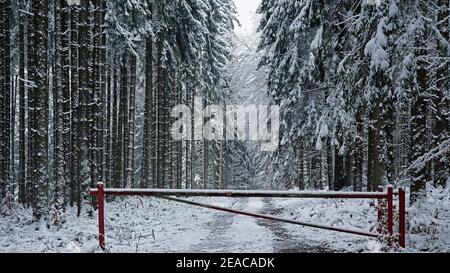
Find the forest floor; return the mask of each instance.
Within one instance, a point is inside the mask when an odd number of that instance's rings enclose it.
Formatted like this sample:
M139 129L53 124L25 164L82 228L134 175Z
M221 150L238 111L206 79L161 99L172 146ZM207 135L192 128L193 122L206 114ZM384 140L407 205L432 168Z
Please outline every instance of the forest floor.
M378 240L352 235L276 222L189 206L152 198L127 198L106 202L106 243L108 252L274 252L373 252L396 251L399 249L387 249ZM9 211L11 216L0 216L0 252L98 252L97 241L97 216L95 212L90 216L87 212L83 212L81 217L76 217L76 210L67 210L63 216L63 223L58 227L50 226L44 221L32 222L31 210L13 206ZM201 202L296 220L371 231L376 226L376 211L369 201L353 201L275 199L263 198L239 199L223 198L191 198ZM402 251L450 252L450 202L447 189L442 190L432 189L426 203L409 208L408 223L409 227L408 248Z

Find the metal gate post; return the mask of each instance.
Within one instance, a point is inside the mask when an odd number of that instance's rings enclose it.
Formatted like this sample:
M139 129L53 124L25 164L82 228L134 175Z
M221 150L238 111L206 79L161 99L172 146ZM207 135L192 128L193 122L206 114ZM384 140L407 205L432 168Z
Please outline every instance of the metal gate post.
M400 247L405 248L406 244L406 205L405 190L403 187L399 187L398 189L399 203L399 243Z
M105 250L105 236L104 215L104 184L100 182L97 185L98 191L98 195L97 193L98 199L98 211L99 231L99 245L102 250Z
M387 219L387 230L390 237L392 238L393 234L393 191L393 187L392 185L388 185L387 188Z

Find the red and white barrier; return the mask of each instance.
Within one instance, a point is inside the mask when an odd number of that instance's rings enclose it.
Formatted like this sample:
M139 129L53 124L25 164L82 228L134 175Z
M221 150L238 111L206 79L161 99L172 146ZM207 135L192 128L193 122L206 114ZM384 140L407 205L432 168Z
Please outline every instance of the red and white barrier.
M97 188L89 189L90 196L97 196L98 201L99 241L99 245L104 251L105 247L104 201L105 195L116 196L151 196L191 205L264 219L317 228L365 236L382 238L388 236L388 240L392 242L394 238L394 196L398 194L398 243L403 249L406 245L406 197L404 188L400 187L395 193L392 185L387 186L386 191L381 187L378 192L335 192L313 191L253 191L231 190L187 190L165 189L123 189L105 188L103 183L98 183ZM378 203L378 215L379 229L377 233L363 231L296 221L277 217L210 205L192 201L170 197L168 196L175 196L192 197L196 196L211 197L260 197L283 198L315 198L338 199L377 199Z

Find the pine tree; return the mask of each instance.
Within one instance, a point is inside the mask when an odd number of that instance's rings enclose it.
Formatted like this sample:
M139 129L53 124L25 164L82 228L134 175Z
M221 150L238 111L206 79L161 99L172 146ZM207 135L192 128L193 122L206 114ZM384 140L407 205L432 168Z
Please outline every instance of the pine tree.
M373 87L369 89L371 110L369 118L372 123L369 127L368 181L368 190L372 191L376 191L381 184L385 168L387 172L388 181L392 182L392 172L390 168L393 164L389 146L392 142L392 133L390 128L392 128L393 110L392 96L393 96L391 80L387 74L387 72L391 64L389 48L391 48L390 42L392 35L387 38L388 32L392 32L394 28L391 16L396 16L390 12L390 5L395 5L395 1L390 1L381 3L375 12L376 31L372 39L366 44L365 53L371 57L370 68L371 75L369 79L370 83ZM388 155L383 155L383 146L385 146L385 151ZM386 158L385 163L383 166L383 158Z
M48 188L48 140L47 136L48 130L47 126L48 118L48 103L49 95L47 73L44 73L48 67L47 51L48 41L48 1L32 1L32 21L29 25L28 31L31 32L31 41L32 45L29 49L30 60L29 69L29 78L33 85L29 89L29 126L30 130L29 137L29 147L30 147L28 172L30 173L30 178L32 197L31 203L33 208L33 215L37 220L47 213Z
M437 37L437 55L445 61L439 62L436 74L436 85L435 94L431 97L432 111L435 120L432 135L432 147L436 147L446 140L450 139L450 114L449 110L450 104L450 97L448 93L449 85L448 75L449 69L449 65L447 61L449 57L448 45L449 41L449 23L448 18L450 15L450 7L448 1L438 0L436 4L437 12L437 28L439 32L439 37ZM450 162L448 153L446 153L434 160L434 182L436 186L445 186L449 175L450 175Z
M53 73L53 148L53 198L51 201L55 214L58 214L64 205L64 193L66 184L65 177L65 170L67 170L64 154L64 147L63 136L65 129L64 122L63 101L64 97L62 93L67 92L68 88L64 89L68 83L68 77L63 78L63 72L68 70L65 64L66 58L63 59L64 53L66 49L63 45L63 27L67 28L67 24L62 23L66 21L67 17L63 17L65 8L65 1L60 1L55 3L54 8L55 8L54 13L55 19L54 28L55 36L54 41L55 45L55 63ZM53 215L55 216L54 222L58 222L58 215Z
M70 169L70 189L69 200L70 206L81 203L80 195L78 194L79 182L78 176L79 168L78 152L79 148L78 144L79 136L78 126L79 122L79 81L78 56L79 52L78 41L78 26L79 6L75 5L71 5L69 9L70 11L70 104L71 108L70 113L70 162L69 161Z
M124 53L121 57L120 72L120 80L119 97L118 95L119 103L118 120L117 147L117 179L118 179L117 183L122 187L126 187L125 174L125 160L127 151L126 146L127 146L128 134L128 69L127 54Z
M64 209L70 201L70 186L74 182L70 180L72 178L71 171L73 164L71 160L71 154L73 151L71 139L72 128L71 89L71 52L70 37L71 33L70 24L70 8L67 4L67 1L60 0L59 4L60 12L60 27L59 42L60 68L61 77L60 75L61 83L60 92L62 93L60 106L62 114L60 121L62 124L60 127L62 151L63 155L63 174L64 180L63 191L63 195Z
M129 77L129 92L128 125L128 131L126 131L128 135L128 142L126 143L127 153L126 164L125 177L127 186L131 187L135 187L135 152L134 154L135 146L135 126L136 128L135 119L135 106L136 84L136 73L137 59L135 55L131 53L129 59L130 66Z
M112 65L112 87L111 91L113 95L112 96L112 123L111 127L112 129L111 133L112 153L111 151L112 156L111 171L112 179L112 183L113 187L118 188L120 187L120 170L117 166L120 159L118 156L118 149L120 148L118 144L118 140L119 136L118 131L118 110L119 98L118 94L119 92L118 81L119 75L118 70L116 65L118 61L117 56L114 56L114 61Z
M26 46L25 33L27 25L28 17L26 13L20 11L19 16L19 87L19 110L19 156L18 177L19 191L19 202L23 204L27 204L26 183L27 185L26 154L26 139L25 132L27 111L26 104L26 88L25 81L26 83L25 73L26 63L25 59L26 53ZM26 1L20 1L20 8L25 11L27 8Z
M10 182L11 166L11 127L12 118L11 113L11 50L10 37L11 7L11 2L8 0L2 0L0 3L0 12L1 16L0 23L0 98L0 198L4 198Z
M428 51L426 43L426 39L429 30L427 24L421 15L425 15L426 10L425 5L426 5L425 1L418 1L417 12L415 25L416 27L414 35L415 50L414 54L416 59L415 70L415 75L414 75L416 84L413 87L413 93L411 109L411 119L412 141L413 145L411 151L411 160L413 161L426 153L427 149L427 105L425 95L427 91L429 83L427 68L426 58ZM415 202L426 194L425 189L429 176L424 165L413 170L411 181L411 201Z
M87 190L91 183L90 170L91 169L89 156L90 146L89 140L90 140L89 106L92 93L92 89L89 83L89 79L90 75L89 70L90 45L89 24L89 0L82 0L80 6L78 28L78 84L78 108L76 113L77 117L77 140L76 138L77 160L75 164L78 164L76 178L77 184L76 189L78 213L80 215L82 202L87 196Z
M142 170L141 177L140 187L144 188L148 188L149 186L153 186L153 182L150 176L152 167L153 168L151 152L153 147L152 137L154 130L152 130L153 126L153 117L152 113L153 97L153 45L152 38L148 37L146 41L146 66L145 89L144 117L143 146L143 150L141 172Z
M108 121L109 117L108 113L109 99L107 96L108 83L107 74L107 26L106 24L107 0L99 0L98 13L98 18L97 22L99 29L99 48L99 81L100 82L99 91L100 113L98 117L99 121L98 130L99 130L98 137L98 141L99 149L98 154L100 167L99 174L100 172L99 179L102 182L106 181L108 171L107 167L109 156L109 142L107 142L109 127Z

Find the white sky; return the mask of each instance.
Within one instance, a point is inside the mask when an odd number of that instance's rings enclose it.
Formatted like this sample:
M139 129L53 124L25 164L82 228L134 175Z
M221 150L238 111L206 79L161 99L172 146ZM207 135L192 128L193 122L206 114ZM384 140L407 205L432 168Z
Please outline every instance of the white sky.
M254 27L253 22L254 15L261 1L262 0L234 0L237 10L238 14L238 18L242 26L241 28L238 28L235 30L240 31L246 31L244 32L253 31Z

